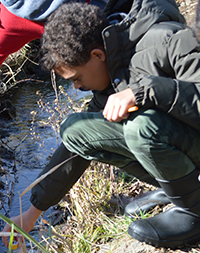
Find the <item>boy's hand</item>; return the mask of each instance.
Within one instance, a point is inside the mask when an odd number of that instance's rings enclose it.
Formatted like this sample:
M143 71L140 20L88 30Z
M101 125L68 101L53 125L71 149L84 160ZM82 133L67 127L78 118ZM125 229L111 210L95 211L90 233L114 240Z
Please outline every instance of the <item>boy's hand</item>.
M130 107L135 106L135 98L134 94L130 88L127 89L122 91L111 95L108 98L107 102L103 111L103 114L106 119L110 121L119 122L124 119L128 118L129 115L128 110Z
M28 233L29 232L31 231L37 219L42 212L42 211L39 210L32 205L31 205L29 209L25 212L22 214L23 224L23 230ZM21 219L20 215L17 216L10 219L15 222L17 225L21 227ZM4 236L3 235L2 240L4 245L8 248L9 245L8 238ZM11 232L11 227L7 224L6 224L2 232Z

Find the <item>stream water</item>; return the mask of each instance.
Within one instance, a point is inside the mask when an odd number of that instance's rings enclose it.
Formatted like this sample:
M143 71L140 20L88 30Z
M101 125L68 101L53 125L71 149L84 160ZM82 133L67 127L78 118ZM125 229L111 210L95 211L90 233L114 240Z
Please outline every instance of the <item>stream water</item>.
M29 83L22 85L21 87L15 88L9 93L9 99L16 108L16 116L13 120L0 118L0 129L3 134L1 140L6 151L1 153L1 166L9 173L6 175L2 175L0 179L4 182L6 182L5 189L3 192L4 195L10 193L11 205L6 196L1 203L1 208L0 212L11 217L18 215L20 212L19 197L18 192L22 193L36 178L39 173L44 167L47 162L47 157L53 153L52 149L56 149L60 140L57 140L55 132L50 125L41 124L41 121L47 121L50 116L51 111L48 112L40 107L39 107L37 102L41 97L35 93L40 90L43 103L49 103L50 108L55 98L55 93L50 80L48 80L43 83L39 82ZM90 92L86 92L74 91L73 86L62 79L57 80L57 86L62 85L64 89L72 99L78 103L85 96L91 96ZM32 111L37 112L34 124L35 128L34 129L39 137L39 141L37 142L30 133L30 128L32 128L32 124L33 116ZM29 199L30 195L30 190L22 198L22 207L24 212L30 205ZM7 252L7 249L4 247L0 237L0 252ZM67 104L69 100L67 96L62 96L61 101L63 104ZM4 224L0 219L0 232L3 228ZM14 194L13 198L11 198L12 194L12 190Z

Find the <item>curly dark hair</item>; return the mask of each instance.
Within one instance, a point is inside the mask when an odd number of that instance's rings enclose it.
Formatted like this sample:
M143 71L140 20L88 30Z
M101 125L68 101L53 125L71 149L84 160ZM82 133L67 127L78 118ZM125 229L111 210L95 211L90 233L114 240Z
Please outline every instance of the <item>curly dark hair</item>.
M90 53L92 49L100 47L103 45L103 42L101 34L103 29L109 24L104 13L98 6L80 3L69 2L63 4L55 11L49 16L45 25L45 31L42 38L42 44L40 54L40 63L44 69L49 70L57 68L64 64L71 67L76 66L83 65L87 63L90 58Z

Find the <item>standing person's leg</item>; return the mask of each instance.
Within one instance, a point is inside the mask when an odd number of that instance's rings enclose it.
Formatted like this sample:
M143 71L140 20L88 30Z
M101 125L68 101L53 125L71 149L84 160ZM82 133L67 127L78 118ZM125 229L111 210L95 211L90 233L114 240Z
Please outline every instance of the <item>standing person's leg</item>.
M168 197L176 206L168 211L148 219L135 221L129 226L129 234L136 239L161 247L161 246L175 248L200 241L200 183L198 179L199 173L198 168L200 168L200 136L198 132L180 122L161 112L152 110L140 110L136 113L131 115L124 125L124 131L127 144L132 152L145 169L154 176Z
M21 48L27 43L33 40L40 38L44 32L44 23L40 22L34 22L27 19L24 19L13 14L6 9L3 4L0 3L0 58L0 67L3 62L8 56L8 55L17 51Z
M0 67L2 64L8 56L8 55L17 51L23 47L24 45L33 40L41 38L41 37L44 32L44 22L38 22L29 20L15 15L6 9L4 5L0 3L0 55ZM85 2L87 3L99 6L102 9L106 6L107 0L90 0Z

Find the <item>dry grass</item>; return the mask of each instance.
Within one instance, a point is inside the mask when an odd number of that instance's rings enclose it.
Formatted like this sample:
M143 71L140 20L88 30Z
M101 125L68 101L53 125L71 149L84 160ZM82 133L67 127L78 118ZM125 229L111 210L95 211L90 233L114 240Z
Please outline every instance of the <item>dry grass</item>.
M52 243L58 245L62 252L78 252L82 253L97 252L103 248L107 251L109 249L107 245L108 242L119 239L126 234L127 229L131 221L123 215L123 211L126 204L129 203L133 196L140 194L141 192L152 188L152 186L142 183L135 179L130 177L119 169L105 164L93 162L59 205L61 210L61 212L57 210L52 217L52 222L54 222L54 217L58 221L62 216L65 221L63 224L55 226L57 232L64 241L54 236Z

